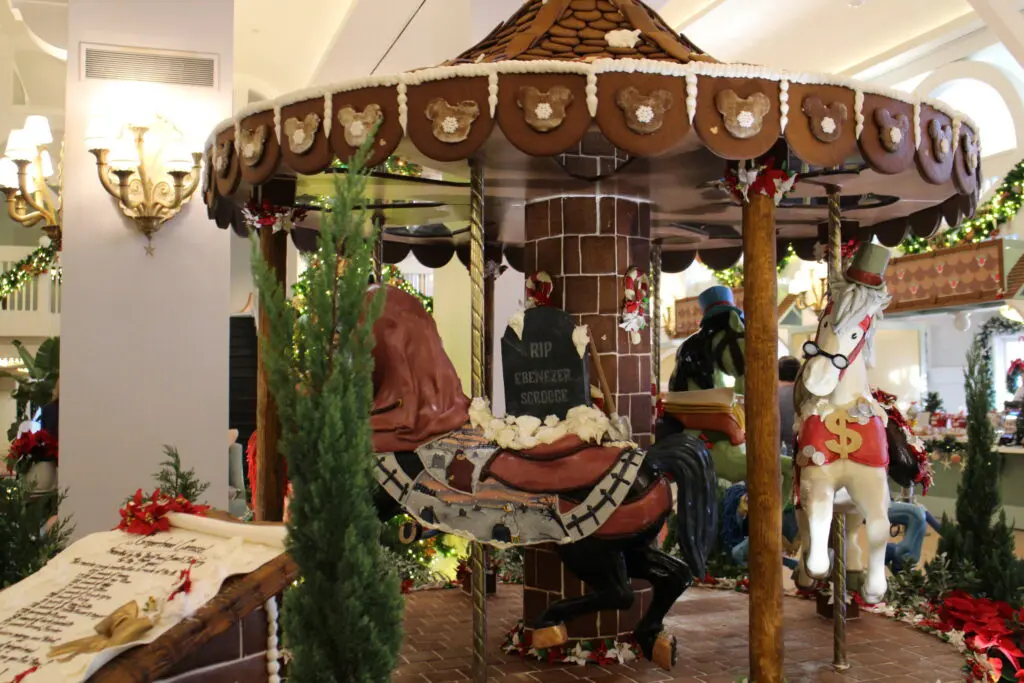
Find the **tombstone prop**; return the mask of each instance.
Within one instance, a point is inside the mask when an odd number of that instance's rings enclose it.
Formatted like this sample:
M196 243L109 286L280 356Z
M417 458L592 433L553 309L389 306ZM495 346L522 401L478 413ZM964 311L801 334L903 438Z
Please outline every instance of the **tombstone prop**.
M590 406L589 350L585 350L582 357L573 341L573 333L576 327L573 317L564 311L550 307L536 307L525 311L521 338L511 326L507 327L502 340L502 361L507 413L514 416L530 415L543 419L552 414L563 420L570 408L582 405Z

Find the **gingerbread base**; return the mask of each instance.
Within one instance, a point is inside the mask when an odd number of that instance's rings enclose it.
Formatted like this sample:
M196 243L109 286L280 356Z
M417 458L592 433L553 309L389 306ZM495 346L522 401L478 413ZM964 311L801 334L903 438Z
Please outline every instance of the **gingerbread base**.
M532 627L550 604L564 598L578 597L588 592L583 582L562 565L553 545L542 545L525 548L524 557L523 615L527 633L532 633ZM619 639L630 635L650 603L652 589L647 581L633 580L635 602L629 610L622 611L608 610L580 617L566 624L571 648L575 642L603 638Z

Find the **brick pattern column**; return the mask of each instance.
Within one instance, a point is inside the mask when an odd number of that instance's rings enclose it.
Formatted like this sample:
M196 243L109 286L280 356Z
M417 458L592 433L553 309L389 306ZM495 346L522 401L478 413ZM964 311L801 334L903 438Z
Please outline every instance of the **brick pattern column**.
M650 204L627 198L593 195L555 197L527 204L525 214L525 268L527 276L545 270L553 279L552 303L573 315L578 324L588 324L620 415L630 418L634 439L643 446L651 444L652 416L650 337L644 333L640 344L631 345L628 334L619 328L626 271L633 264L646 273L650 263ZM536 546L525 549L524 586L524 621L529 628L552 602L585 594L587 587L561 564L553 546ZM650 588L648 582L634 581L635 602L630 610L619 612L612 610L582 617L566 625L571 641L629 635L650 603ZM596 374L592 372L592 384L598 385Z
M625 272L633 264L646 273L650 262L650 205L631 199L608 196L573 196L547 199L526 205L525 269L528 276L538 271L546 271L553 279L553 304L572 314L578 323L589 326L620 415L629 416L635 440L643 446L650 445L652 426L650 335L643 332L640 344L631 344L627 333L620 328ZM592 383L597 385L597 379L592 372Z

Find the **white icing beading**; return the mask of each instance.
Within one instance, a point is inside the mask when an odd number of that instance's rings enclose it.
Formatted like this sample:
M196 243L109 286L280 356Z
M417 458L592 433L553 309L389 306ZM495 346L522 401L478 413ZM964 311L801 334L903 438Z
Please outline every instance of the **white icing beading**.
M498 72L491 72L488 77L488 103L491 117L494 118L498 104L499 84Z
M694 74L687 74L685 78L686 82L686 104L687 112L690 124L692 125L696 112L698 88L697 85L697 76Z
M267 665L268 683L280 683L281 679L279 674L281 653L279 649L278 626L278 607L275 597L270 597L264 606L267 614L268 630L268 636L266 656L267 660Z
M329 139L331 131L333 116L333 95L329 93L325 93L324 98L324 122L323 124L324 136Z
M407 87L405 83L399 83L397 89L397 99L399 107L399 122L404 134L407 132L408 116L408 102Z
M921 145L921 106L920 102L915 102L913 115L914 137L914 141L915 149L919 149Z
M779 85L780 93L779 97L780 101L780 130L784 134L788 124L790 107L789 104L789 81L783 78Z
M855 136L858 141L863 133L865 118L863 111L864 101L864 92L858 88L855 92L854 104L855 114Z

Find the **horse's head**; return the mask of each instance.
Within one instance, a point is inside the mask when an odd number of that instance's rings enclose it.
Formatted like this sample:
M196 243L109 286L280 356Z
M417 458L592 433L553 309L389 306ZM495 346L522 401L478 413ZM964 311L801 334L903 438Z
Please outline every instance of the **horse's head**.
M830 288L830 302L820 317L816 335L813 341L805 342L803 350L807 361L802 373L803 386L811 393L820 397L831 396L849 369L858 363L870 364L875 326L890 299L885 290L868 287L845 279L832 281Z

